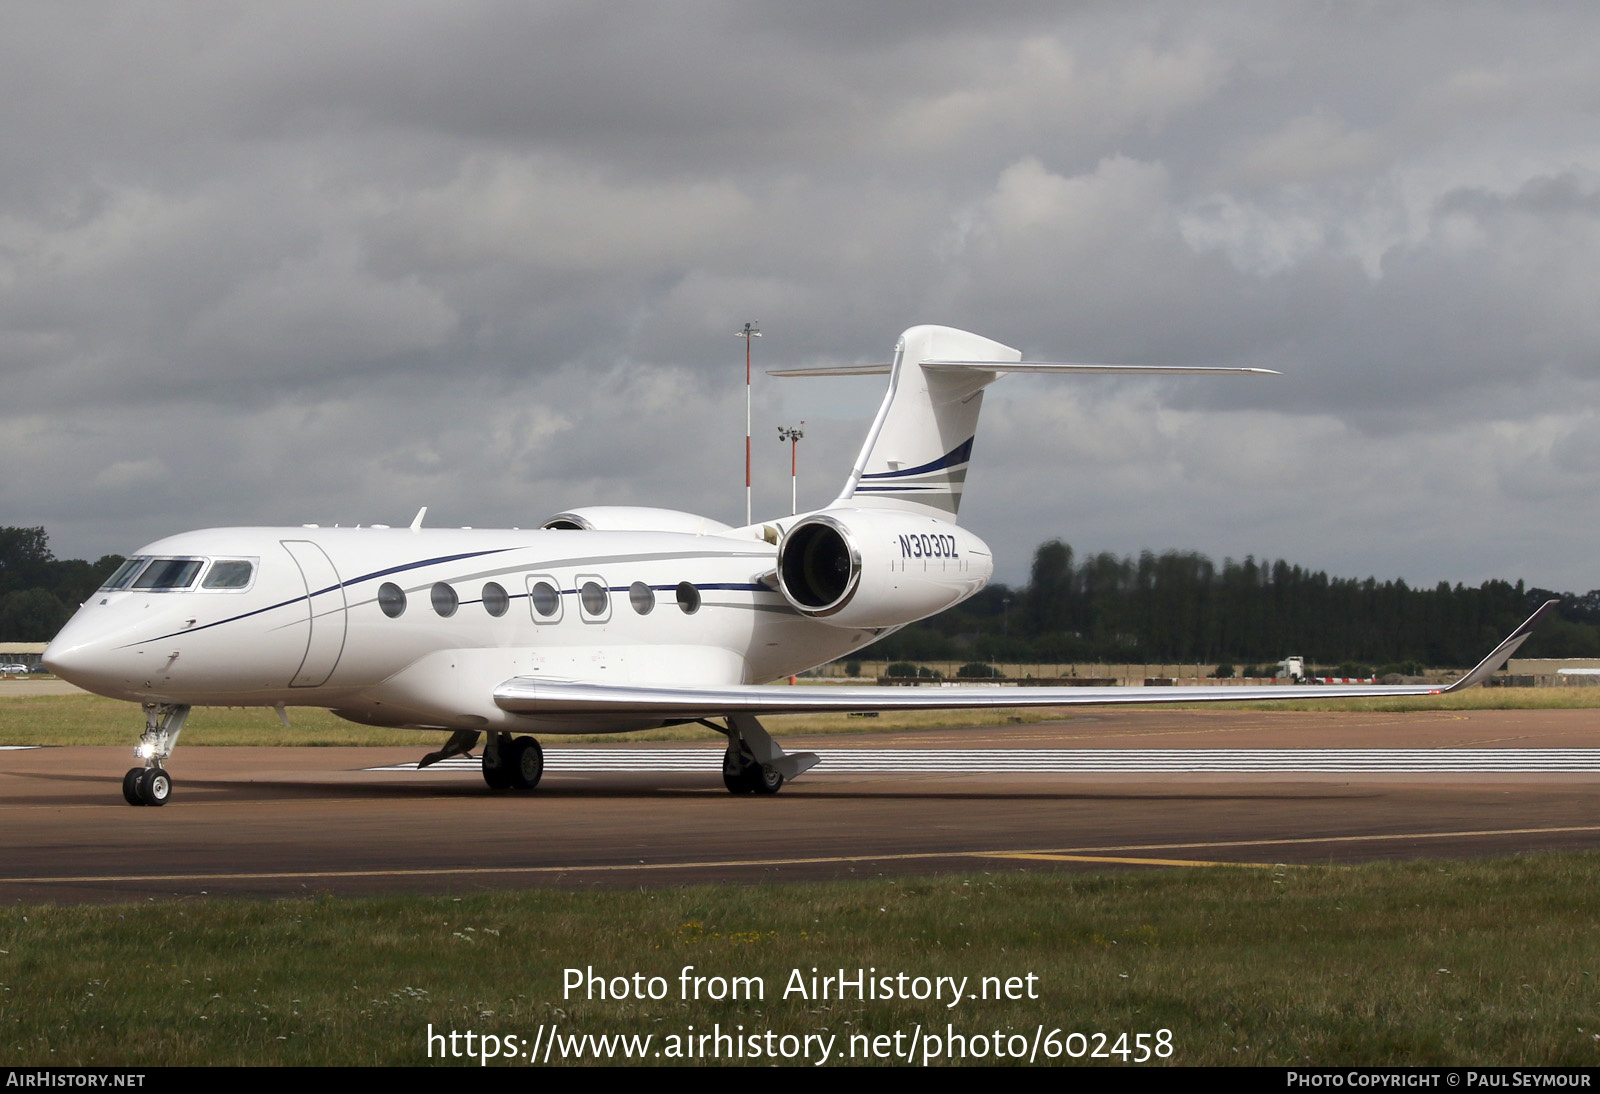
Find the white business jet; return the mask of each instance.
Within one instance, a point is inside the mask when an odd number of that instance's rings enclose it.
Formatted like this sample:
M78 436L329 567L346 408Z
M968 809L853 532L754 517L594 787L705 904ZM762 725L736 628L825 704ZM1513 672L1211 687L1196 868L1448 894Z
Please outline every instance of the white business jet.
M472 752L484 734L482 777L494 790L529 790L540 782L544 756L533 734L619 732L698 721L728 736L723 781L734 794L771 794L819 761L813 753L785 753L757 719L775 713L1206 701L1325 696L1330 688L1084 688L776 686L765 684L857 651L892 631L978 593L994 572L990 548L956 522L984 388L1007 373L1252 374L1259 369L1125 366L1021 362L1019 352L977 335L933 325L905 331L888 366L790 371L789 375L889 374L889 389L839 497L823 509L737 528L684 512L642 507L586 507L554 515L536 531L424 529L421 512L409 528L232 528L195 531L157 541L136 552L61 630L43 657L52 672L90 691L143 704L146 725L122 789L130 804L163 805L174 787L165 768L192 705L256 706L320 706L356 723L449 732L421 765ZM1547 604L1451 689L1471 686L1497 668L1522 642ZM1346 686L1339 695L1428 693L1434 688Z

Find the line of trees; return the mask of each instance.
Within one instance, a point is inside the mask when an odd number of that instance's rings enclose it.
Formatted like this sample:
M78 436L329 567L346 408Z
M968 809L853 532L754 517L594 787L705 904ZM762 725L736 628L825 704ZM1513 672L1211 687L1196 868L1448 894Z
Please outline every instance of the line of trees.
M1017 662L1273 663L1293 653L1327 665L1355 662L1378 665L1412 662L1441 667L1471 665L1546 599L1561 598L1560 618L1547 621L1521 651L1527 657L1600 656L1600 589L1578 596L1494 580L1475 587L1442 583L1432 588L1413 588L1405 582L1335 578L1281 561L1224 560L1220 567L1198 552L1142 552L1137 558L1101 553L1078 560L1068 544L1054 539L1036 549L1029 585L1018 589L995 583L961 606L900 631L872 646L874 656L894 660L983 660Z
M82 601L86 600L123 561L122 556L107 555L92 563L81 560L56 560L50 551L45 528L0 527L0 642L44 642L52 639Z

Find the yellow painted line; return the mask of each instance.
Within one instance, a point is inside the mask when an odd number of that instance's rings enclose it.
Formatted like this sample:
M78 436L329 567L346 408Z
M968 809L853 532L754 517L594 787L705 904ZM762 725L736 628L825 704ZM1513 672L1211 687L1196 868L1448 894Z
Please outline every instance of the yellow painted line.
M1600 826L1571 826L1563 827L1291 838L1067 848L965 851L960 850L765 859L749 859L542 866L506 866L213 873L0 877L0 885L297 880L392 877L399 878L552 875L768 867L962 859L1039 858L1074 861L1175 865L1260 866L1264 864L1155 859L1126 859L1111 857L1129 851L1178 851L1198 849L1459 838L1516 835L1540 835L1600 832Z
M1058 854L1112 852L1147 850L1188 850L1193 849L1300 845L1330 843L1352 843L1384 841L1446 839L1522 835L1589 833L1600 832L1600 825L1438 832L1421 832L1357 835L1277 838L1245 840L1123 845L1094 848L1065 848L1042 851L1035 853Z
M1307 868L1298 864L1260 863L1157 858L1119 857L1099 855L1085 855L1006 852L975 856L1011 860L1067 861L1072 862L1181 867L1234 867L1256 869L1279 869L1288 866L1295 868Z

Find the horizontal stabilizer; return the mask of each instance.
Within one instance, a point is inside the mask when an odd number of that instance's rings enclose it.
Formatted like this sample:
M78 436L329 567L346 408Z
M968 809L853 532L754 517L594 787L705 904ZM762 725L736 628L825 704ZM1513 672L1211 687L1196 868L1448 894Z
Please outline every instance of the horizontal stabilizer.
M1161 366L1050 362L1009 362L930 360L919 363L924 369L941 372L980 371L1001 374L1099 374L1131 376L1178 375L1282 375L1275 370L1258 368L1205 366ZM767 370L768 375L777 377L861 376L889 374L892 366L888 364Z
M1108 375L1126 377L1279 375L1269 369L1179 365L1141 365L1024 361L1019 350L972 333L932 324L906 329L896 346L892 363L771 370L768 374L780 377L889 375L888 390L850 475L835 501L835 505L893 511L955 524L963 496L985 388L1005 375Z
M1002 374L1102 374L1130 376L1181 375L1282 375L1276 370L1242 367L1137 365L1049 362L1009 362L931 360L921 362L923 369L946 372L978 371Z

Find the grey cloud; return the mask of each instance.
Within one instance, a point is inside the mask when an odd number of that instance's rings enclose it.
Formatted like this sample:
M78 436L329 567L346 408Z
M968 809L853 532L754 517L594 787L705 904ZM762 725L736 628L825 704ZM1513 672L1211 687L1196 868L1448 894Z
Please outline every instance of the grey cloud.
M423 503L446 524L531 523L548 510L601 499L742 515L741 322L762 321L757 366L883 360L900 328L922 321L965 326L1047 358L1257 365L1287 373L1271 383L1004 382L991 392L964 519L1001 550L1002 576L1017 579L1038 539L1064 534L1083 550L1197 547L1217 556L1274 553L1339 571L1467 580L1494 574L1592 588L1592 538L1569 517L1592 497L1600 172L1593 48L1597 17L1580 7L1190 4L915 6L698 3L609 6L480 2L459 4L135 4L91 21L58 4L17 6L0 54L0 452L5 523L47 523L60 553L97 556L199 523L405 520ZM843 477L880 393L862 384L757 381L758 507L787 510L786 459L771 426L806 418L801 497L825 501Z

